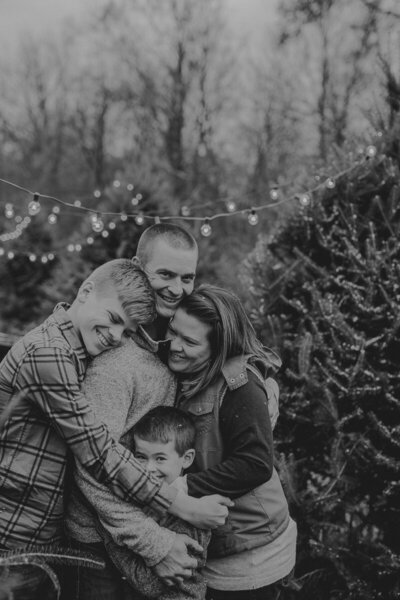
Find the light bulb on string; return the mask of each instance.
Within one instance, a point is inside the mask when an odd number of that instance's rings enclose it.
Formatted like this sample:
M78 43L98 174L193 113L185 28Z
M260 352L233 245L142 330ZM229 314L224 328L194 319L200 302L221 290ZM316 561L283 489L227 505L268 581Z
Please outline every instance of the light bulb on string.
M326 184L326 188L330 189L334 189L336 185L336 184L333 178L328 178L326 181L325 186Z
M279 190L277 186L272 186L270 190L270 198L273 200L277 200L279 197Z
M256 226L259 222L259 218L257 212L253 209L249 212L248 217L248 223L252 226Z
M46 256L48 256L48 260L50 261L54 260L55 256L55 254L54 253L50 253Z
M75 248L74 244L68 244L67 249L68 252L74 252Z
M236 211L236 203L232 200L230 200L226 202L226 205L227 211L231 213Z
M0 247L0 256L4 256L5 252L4 248Z
M110 221L109 225L108 223L108 227L110 230L114 230L116 227L116 223L114 221Z
M144 218L142 214L138 214L135 218L135 221L136 225L141 226L144 224Z
M115 188L119 188L121 185L120 181L117 179L113 181L113 185Z
M60 213L60 207L56 205L56 206L53 207L52 212L57 215Z
M35 254L31 253L29 255L29 259L31 262L35 262L37 257L36 256Z
M128 217L126 213L124 211L122 214L121 212L120 219L120 220L124 222L127 221Z
M373 145L369 145L366 150L366 155L367 159L376 157L377 152L377 148Z
M56 224L57 220L57 215L53 213L50 213L48 216L48 220L49 224L53 225Z
M95 233L100 233L102 232L104 228L104 224L102 220L99 216L95 216L97 217L93 220L92 221L92 228Z
M212 231L212 229L208 218L206 218L200 229L200 232L203 237L208 237L211 235Z
M102 237L105 238L109 237L109 232L107 230L103 230L101 233Z
M101 191L98 189L96 189L95 191L94 189L93 196L96 198L100 198L101 196Z
M22 221L23 220L21 216L19 215L18 214L15 218L15 222L18 224L20 224Z
M130 184L126 184L128 185L126 186L128 191L132 191L134 189L134 185L132 183L128 183Z
M48 262L48 257L44 255L41 258L41 262L44 264Z
M39 200L39 195L38 193L34 193L34 197L32 201L29 202L28 207L28 211L29 215L34 216L38 214L41 208Z
M7 203L5 206L5 214L6 218L10 219L14 217L14 208L12 204L11 203Z
M79 200L75 200L74 202L74 206L79 207L81 207L81 201Z
M300 205L303 207L309 206L311 202L311 198L309 194L307 193L302 193L304 194L300 194L300 195L298 198Z
M139 203L139 201L137 197L136 196L132 197L131 202L131 203L133 206L137 206Z
M78 244L75 244L74 249L76 252L80 252L82 249L82 245L80 243L76 243Z
M10 260L12 260L15 256L14 252L13 251L9 251L7 254L7 258Z
M86 243L89 245L92 245L94 242L94 238L90 236L89 235L86 239Z

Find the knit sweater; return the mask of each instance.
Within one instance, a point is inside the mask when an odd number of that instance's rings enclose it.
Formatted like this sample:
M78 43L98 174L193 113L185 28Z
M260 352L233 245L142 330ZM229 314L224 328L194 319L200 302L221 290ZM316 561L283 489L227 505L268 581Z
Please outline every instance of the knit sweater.
M157 345L141 331L142 335L136 334L133 340L129 339L122 346L108 351L96 357L88 368L82 391L92 405L97 418L105 423L115 439L120 439L148 410L158 405L173 405L176 393L176 383L174 377L165 365L161 362L156 353ZM100 484L85 471L80 464L76 462L67 506L65 523L67 535L80 542L89 543L101 541L96 525L96 512L103 526L118 543L141 555L149 567L156 564L164 558L172 547L176 534L160 526L150 517L146 516L139 506L130 505L129 522L125 513L122 521L118 520L117 499L104 484Z

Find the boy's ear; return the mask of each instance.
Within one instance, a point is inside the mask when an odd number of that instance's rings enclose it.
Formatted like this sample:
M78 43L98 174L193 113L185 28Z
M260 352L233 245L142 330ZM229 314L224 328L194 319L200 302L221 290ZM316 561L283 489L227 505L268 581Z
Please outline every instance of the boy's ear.
M133 256L131 260L134 265L140 268L143 268L141 263L138 257L137 256Z
M86 301L89 296L93 291L95 286L93 281L88 280L83 283L80 287L77 294L77 300L82 303Z
M195 450L193 449L189 449L184 453L183 460L183 469L185 469L189 468L192 464L194 460L195 456Z

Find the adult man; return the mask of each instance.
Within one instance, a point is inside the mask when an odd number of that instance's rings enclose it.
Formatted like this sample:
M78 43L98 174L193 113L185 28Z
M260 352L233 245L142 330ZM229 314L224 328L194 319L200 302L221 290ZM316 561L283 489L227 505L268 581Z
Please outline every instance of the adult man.
M175 379L156 354L164 342L153 342L164 337L167 324L182 298L193 291L198 255L197 243L187 231L177 225L167 224L157 224L146 230L140 239L136 257L132 260L141 265L148 277L156 296L157 319L147 329L147 333L143 330L117 352L110 351L105 361L95 360L87 374L84 393L90 398L97 416L106 423L116 437L126 434L135 422L153 406L160 404L173 405L176 388ZM76 482L78 489L73 490L67 512L67 531L80 548L91 548L101 552L102 543L96 528L96 515L82 500L82 493L91 502L106 529L123 544L140 554L159 576L168 582L176 582L181 577L189 577L196 561L187 554L187 546L196 552L198 545L186 536L175 534L157 525L152 519L145 517L139 509L132 506L132 519L130 525L116 522L113 512L113 498L106 489L98 484L77 465ZM109 564L99 584L99 573L93 574L87 570L82 573L77 598L84 600L91 598L117 599L122 595L120 578ZM204 526L215 526L224 521L227 513L226 506L218 505L216 499L215 518L200 524ZM186 520L195 523L189 516Z

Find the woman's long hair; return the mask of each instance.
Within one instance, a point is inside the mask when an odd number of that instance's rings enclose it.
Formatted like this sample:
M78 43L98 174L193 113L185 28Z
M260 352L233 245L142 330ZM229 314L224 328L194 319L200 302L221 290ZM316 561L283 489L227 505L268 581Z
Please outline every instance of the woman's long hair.
M179 309L183 309L187 314L194 317L211 328L209 335L209 340L211 348L211 356L207 367L196 380L185 395L191 397L215 381L227 360L232 357L250 354L262 359L266 359L266 354L261 343L257 338L253 327L238 297L231 291L210 284L202 284L191 294L185 297L179 305Z

